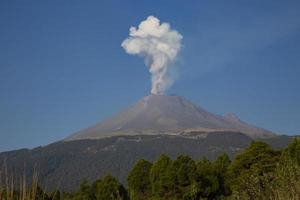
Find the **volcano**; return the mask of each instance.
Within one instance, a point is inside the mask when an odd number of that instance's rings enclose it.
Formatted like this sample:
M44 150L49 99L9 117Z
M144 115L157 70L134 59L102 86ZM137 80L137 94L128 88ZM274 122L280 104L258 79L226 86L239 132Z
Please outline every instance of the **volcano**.
M159 134L176 135L187 135L192 132L204 132L206 133L220 131L232 131L246 134L252 138L266 138L274 136L276 135L270 131L254 126L242 121L235 115L231 113L224 116L218 115L211 113L180 96L158 95L150 95L141 99L131 106L109 118L86 129L80 131L65 139L66 141L70 140L89 139L99 139L114 136L137 135L155 135Z
M84 179L90 182L95 181L97 177L102 177L107 174L111 174L119 179L122 183L126 184L128 172L139 159L144 159L153 162L162 154L168 155L173 159L180 155L187 155L194 159L200 159L204 157L213 160L223 153L227 153L232 158L254 140L266 142L277 149L287 146L294 138L289 136L277 135L269 131L245 123L232 113L224 116L213 114L185 99L179 96L159 95L150 95L141 99L131 106L119 113L95 125L74 134L64 140L32 149L22 149L14 151L0 153L0 163L6 163L9 174L19 177L26 175L26 180L33 176L35 166L39 166L38 169L42 185L47 185L47 190L52 191L58 188L64 191L73 191L80 183ZM28 166L24 170L24 163Z

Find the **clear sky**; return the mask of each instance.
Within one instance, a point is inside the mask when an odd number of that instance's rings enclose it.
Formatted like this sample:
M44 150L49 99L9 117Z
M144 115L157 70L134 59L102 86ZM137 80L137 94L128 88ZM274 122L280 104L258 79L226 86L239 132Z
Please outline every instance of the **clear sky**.
M125 0L89 1L69 0L27 1L1 0L0 5L0 151L43 145L59 140L108 116L133 103L150 92L150 75L141 58L126 54L120 44L128 36L129 26L136 26L150 15L154 15L164 22L168 22L183 35L183 46L177 62L179 77L168 93L184 96L207 110L218 114L235 113L243 120L278 133L293 134L300 134L300 1L278 0L190 1L174 0L131 1Z

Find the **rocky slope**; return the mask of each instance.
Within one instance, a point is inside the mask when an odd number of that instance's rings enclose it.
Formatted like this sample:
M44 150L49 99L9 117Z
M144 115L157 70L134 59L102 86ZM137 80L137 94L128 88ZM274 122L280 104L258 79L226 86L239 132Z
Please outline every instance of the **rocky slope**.
M67 138L66 140L88 139L97 139L106 137L128 135L150 135L163 134L176 135L193 131L202 131L206 132L223 131L232 131L244 133L253 138L265 138L275 136L272 132L248 124L242 121L232 114L222 116L211 113L187 100L179 96L157 95L150 95L143 98L125 110L95 125L74 134Z

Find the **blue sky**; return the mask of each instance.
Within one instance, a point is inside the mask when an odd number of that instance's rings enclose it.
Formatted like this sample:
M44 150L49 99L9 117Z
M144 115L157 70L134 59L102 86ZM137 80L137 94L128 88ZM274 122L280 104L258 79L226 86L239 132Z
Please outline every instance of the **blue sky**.
M133 103L150 92L150 75L141 58L129 55L120 47L122 41L127 37L130 26L136 26L149 15L153 15L166 22L183 35L183 46L176 65L179 73L178 79L167 93L184 96L209 111L219 114L234 112L243 120L272 131L291 135L300 133L300 24L300 1L257 0L221 1L126 1L122 0L92 1L67 0L37 1L25 1L3 0L0 5L0 151L43 145L59 140L108 116Z

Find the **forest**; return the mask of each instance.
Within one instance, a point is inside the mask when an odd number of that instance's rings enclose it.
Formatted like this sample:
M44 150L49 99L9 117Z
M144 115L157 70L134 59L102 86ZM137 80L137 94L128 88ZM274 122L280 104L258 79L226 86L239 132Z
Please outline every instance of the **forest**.
M209 200L218 199L274 199L279 200L296 199L300 199L300 139L295 138L286 148L278 150L274 149L266 143L259 141L254 141L245 149L238 154L231 160L228 155L223 154L213 161L204 158L200 160L194 160L186 155L179 155L176 159L172 159L166 155L162 155L153 163L143 159L138 160L129 172L126 185L122 185L118 180L109 174L91 183L83 180L77 190L72 192L65 192L57 190L48 192L38 185L38 177L34 177L32 182L29 186L24 182L18 188L11 184L5 184L5 180L1 182L0 189L0 200L196 200L205 199ZM1 180L4 178L0 175Z

